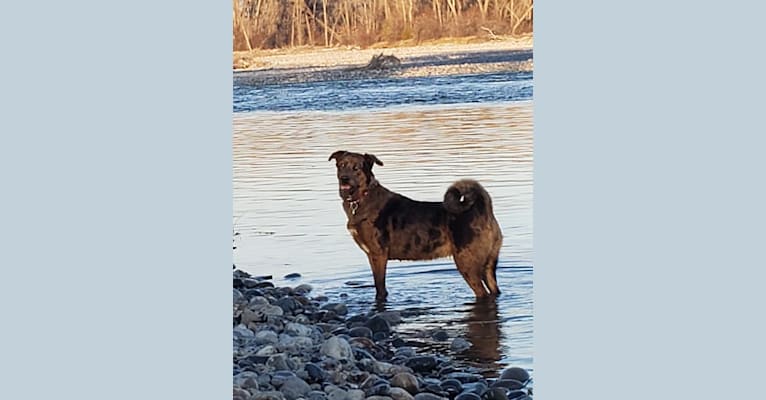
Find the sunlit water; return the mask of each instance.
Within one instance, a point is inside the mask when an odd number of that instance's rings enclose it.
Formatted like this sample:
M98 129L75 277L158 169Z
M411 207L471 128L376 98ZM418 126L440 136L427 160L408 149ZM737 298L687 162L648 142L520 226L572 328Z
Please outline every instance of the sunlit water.
M445 328L451 337L464 337L475 345L456 358L483 369L496 371L511 364L532 370L533 351L532 258L532 164L533 160L532 103L523 96L521 101L403 106L368 109L235 112L233 119L234 201L234 225L237 232L234 256L236 267L257 275L274 275L276 285L311 284L317 292L347 303L352 314L375 310L371 273L364 253L356 246L346 229L346 219L338 194L334 163L326 160L335 149L374 153L386 166L375 166L376 177L385 187L414 199L439 201L450 183L462 178L477 178L491 194L496 215L504 235L497 275L502 294L493 305L475 305L473 295L450 259L427 261L389 262L387 277L389 300L385 308L401 311L406 321L396 329L414 344L436 353L449 354L449 342L435 342L427 332ZM298 280L284 280L283 275L296 272L303 276Z

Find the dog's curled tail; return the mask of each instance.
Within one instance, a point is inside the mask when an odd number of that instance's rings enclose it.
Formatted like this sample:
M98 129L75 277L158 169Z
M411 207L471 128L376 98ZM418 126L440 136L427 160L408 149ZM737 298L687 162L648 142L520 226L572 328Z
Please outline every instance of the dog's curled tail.
M445 208L449 213L456 214L461 214L471 210L475 210L478 214L485 215L492 212L492 208L491 199L488 193L477 181L468 179L463 179L452 184L445 193L443 204Z

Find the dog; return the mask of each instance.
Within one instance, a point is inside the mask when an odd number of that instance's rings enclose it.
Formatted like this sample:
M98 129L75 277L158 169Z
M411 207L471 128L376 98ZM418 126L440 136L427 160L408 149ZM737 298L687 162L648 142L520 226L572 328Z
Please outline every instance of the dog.
M502 233L493 213L492 202L488 193L476 180L458 180L447 189L442 202L417 201L388 190L377 181L372 170L375 164L383 166L383 162L371 154L362 154L339 150L329 156L328 161L335 160L339 187L338 192L343 202L343 209L348 217L347 228L357 245L366 253L374 279L377 300L385 300L388 294L385 283L387 260L427 260L452 256L458 270L478 299L501 294L495 278L499 252L502 244Z

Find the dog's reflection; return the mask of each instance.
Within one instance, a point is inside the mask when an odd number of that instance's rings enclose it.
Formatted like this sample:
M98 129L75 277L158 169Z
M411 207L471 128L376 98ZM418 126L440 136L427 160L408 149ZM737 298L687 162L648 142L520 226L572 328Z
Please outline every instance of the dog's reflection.
M501 359L500 352L501 331L500 331L498 310L496 298L491 297L477 300L475 303L469 305L470 309L467 317L465 321L467 325L466 339L474 345L461 354L464 357L482 363L495 363Z

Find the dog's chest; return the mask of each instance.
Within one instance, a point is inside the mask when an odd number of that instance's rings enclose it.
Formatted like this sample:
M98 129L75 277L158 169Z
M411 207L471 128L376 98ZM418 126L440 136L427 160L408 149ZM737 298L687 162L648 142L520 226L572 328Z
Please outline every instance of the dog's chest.
M365 238L367 238L371 235L366 234L367 230L365 226L361 225L353 225L349 223L346 227L354 240L365 253L370 254L370 247Z

